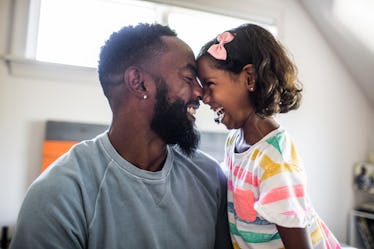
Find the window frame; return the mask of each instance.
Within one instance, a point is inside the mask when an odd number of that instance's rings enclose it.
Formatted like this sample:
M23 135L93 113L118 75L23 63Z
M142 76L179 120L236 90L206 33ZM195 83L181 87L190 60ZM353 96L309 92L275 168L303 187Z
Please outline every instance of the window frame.
M7 65L9 74L16 76L27 77L42 78L56 80L87 82L98 82L96 68L47 62L42 62L35 59L40 4L40 0L6 0L10 10L9 17L9 28L8 32L9 36L4 54L0 55L0 59L4 61ZM275 25L277 28L277 35L279 39L282 35L282 28L281 24L282 16L282 12L277 5L271 8L265 5L251 5L245 0L236 0L242 4L246 4L246 6L251 6L251 11L238 10L231 6L227 6L224 0L218 0L214 1L208 0L202 4L197 0L145 0L161 5L158 22L165 25L166 16L175 7L207 12L249 20L270 25Z

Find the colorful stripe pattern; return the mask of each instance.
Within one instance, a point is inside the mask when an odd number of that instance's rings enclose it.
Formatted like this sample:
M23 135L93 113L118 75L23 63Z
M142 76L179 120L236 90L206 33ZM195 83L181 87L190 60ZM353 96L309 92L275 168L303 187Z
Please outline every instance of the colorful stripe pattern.
M275 224L287 227L306 227L310 233L312 243L316 249L337 249L341 248L334 236L320 219L312 207L305 191L305 185L306 179L304 170L297 154L296 148L292 139L284 129L279 128L266 136L243 153L235 153L235 146L240 130L232 131L228 137L225 148L226 153L225 164L229 170L228 177L228 212L230 224L230 230L233 241L234 248L249 248L253 249L274 248L280 249L284 247Z

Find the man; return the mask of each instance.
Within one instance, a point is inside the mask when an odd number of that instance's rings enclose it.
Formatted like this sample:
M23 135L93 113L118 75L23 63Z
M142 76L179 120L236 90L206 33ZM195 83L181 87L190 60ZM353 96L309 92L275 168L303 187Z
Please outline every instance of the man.
M83 142L75 146L45 171L30 187L21 209L15 234L12 240L11 248L49 248L67 249L80 248L115 249L129 248L192 249L231 248L226 211L226 180L216 161L196 149L199 139L198 134L194 128L194 115L203 91L196 80L196 66L192 50L168 28L160 25L140 24L134 27L130 26L113 33L101 50L99 65L99 78L113 113L112 123L108 131L92 140Z

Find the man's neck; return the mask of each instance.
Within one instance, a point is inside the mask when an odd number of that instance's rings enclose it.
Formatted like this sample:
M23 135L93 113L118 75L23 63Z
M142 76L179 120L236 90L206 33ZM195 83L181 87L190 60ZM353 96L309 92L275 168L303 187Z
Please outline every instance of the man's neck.
M126 160L135 166L141 169L149 171L157 171L161 170L163 166L166 159L167 153L167 147L165 143L152 131L148 129L143 129L139 127L134 127L134 125L130 125L127 127L123 124L119 127L113 123L109 131L109 139L113 146L120 155Z

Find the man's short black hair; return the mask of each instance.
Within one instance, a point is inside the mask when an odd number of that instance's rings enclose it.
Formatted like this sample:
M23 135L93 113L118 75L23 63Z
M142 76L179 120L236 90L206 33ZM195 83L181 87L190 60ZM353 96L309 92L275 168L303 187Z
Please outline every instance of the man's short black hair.
M105 94L108 98L108 91L113 82L112 77L109 77L123 71L130 66L135 65L141 65L145 60L163 52L166 51L166 45L161 38L163 36L176 36L176 33L167 26L165 26L158 24L148 24L142 23L135 26L126 26L116 32L114 32L101 48L100 56L98 64L98 69L99 79Z

